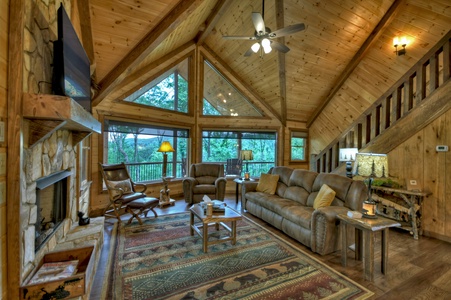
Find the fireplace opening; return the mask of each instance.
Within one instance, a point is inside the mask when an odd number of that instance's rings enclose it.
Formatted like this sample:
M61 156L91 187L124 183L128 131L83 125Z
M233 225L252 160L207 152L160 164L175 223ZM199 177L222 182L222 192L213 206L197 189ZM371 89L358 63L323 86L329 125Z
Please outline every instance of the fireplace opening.
M38 251L45 242L51 236L66 217L67 213L68 185L67 181L72 172L68 171L61 171L45 177L38 179L36 183L36 194L37 216L37 220L35 226L35 251Z

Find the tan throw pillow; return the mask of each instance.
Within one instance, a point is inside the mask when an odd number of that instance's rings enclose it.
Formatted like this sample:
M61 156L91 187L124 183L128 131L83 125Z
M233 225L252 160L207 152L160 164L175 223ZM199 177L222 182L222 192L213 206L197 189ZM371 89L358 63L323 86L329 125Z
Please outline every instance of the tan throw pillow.
M336 192L329 187L328 185L324 184L323 184L321 188L314 201L313 206L314 209L317 209L321 207L325 207L330 206L333 201L335 197Z
M128 194L133 193L131 181L130 179L124 179L126 180L116 181L109 181L108 183L108 187L113 189L117 189L121 188L123 190L123 194ZM109 190L113 198L120 194L120 191L118 190Z
M277 187L277 183L279 179L279 175L275 175L262 173L255 191L271 194L274 195Z

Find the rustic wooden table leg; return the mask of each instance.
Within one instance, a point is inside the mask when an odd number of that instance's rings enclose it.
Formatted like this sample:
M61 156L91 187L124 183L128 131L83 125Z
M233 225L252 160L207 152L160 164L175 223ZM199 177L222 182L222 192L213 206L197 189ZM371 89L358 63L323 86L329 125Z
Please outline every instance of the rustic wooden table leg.
M208 250L208 223L204 223L203 226L203 250L206 254Z
M355 259L359 261L363 260L362 259L362 252L363 254L362 247L363 240L362 237L362 230L355 228Z
M381 231L382 238L381 242L382 244L381 263L381 271L383 274L387 274L388 260L388 241L389 229L387 228Z
M346 267L347 263L347 226L345 221L341 221L340 224L342 239L341 259L341 263L343 267Z
M236 183L236 204L238 204L239 192L239 185L240 184Z
M232 221L231 223L232 229L232 233L231 231L232 237L232 245L235 245L236 243L236 221Z
M194 216L193 212L190 212L190 235L193 236L194 234L194 228L193 230L194 222Z
M374 236L373 232L368 230L364 230L363 234L364 246L364 277L366 280L373 281L374 265Z

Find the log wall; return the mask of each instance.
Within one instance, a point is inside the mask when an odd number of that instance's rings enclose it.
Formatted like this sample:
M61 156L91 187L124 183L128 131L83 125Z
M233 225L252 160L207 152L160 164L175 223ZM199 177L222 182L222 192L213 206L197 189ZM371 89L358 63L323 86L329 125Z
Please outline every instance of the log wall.
M0 140L0 221L0 273L3 274L0 278L0 298L7 299L7 255L6 216L6 170L6 154L7 150L6 137L7 104L8 65L8 52L9 8L9 1L3 0L0 3L0 121L3 126L0 130L2 130L3 140Z
M414 135L395 149L388 153L389 156L390 176L401 180L402 182L406 180L415 179L424 191L433 193L423 200L423 227L425 235L451 242L451 152L436 152L436 145L446 145L451 146L451 137L449 133L451 130L451 110L448 111L436 119L426 127Z

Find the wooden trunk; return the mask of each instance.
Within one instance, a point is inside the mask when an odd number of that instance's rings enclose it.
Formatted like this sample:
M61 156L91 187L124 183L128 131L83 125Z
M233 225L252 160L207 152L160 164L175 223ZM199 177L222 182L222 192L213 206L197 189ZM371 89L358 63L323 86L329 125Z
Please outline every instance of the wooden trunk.
M44 263L51 262L61 262L73 260L77 260L79 261L77 270L75 274L67 278L29 285L25 285L20 288L20 299L27 300L54 299L67 299L85 295L88 290L89 278L91 278L94 264L92 257L94 246L93 246L83 248L73 249L62 251L52 252L45 255L35 269L30 275L24 283L28 282Z

